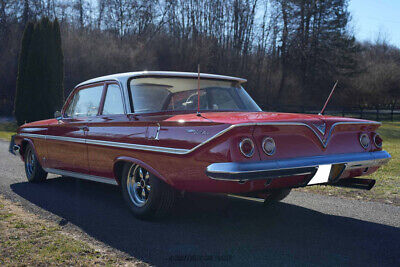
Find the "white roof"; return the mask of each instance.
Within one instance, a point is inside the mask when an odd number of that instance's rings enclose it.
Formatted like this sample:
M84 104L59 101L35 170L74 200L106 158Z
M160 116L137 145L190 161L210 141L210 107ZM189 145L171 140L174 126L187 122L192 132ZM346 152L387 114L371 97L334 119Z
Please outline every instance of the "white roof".
M88 84L104 81L110 80L123 81L127 80L128 78L142 76L165 76L184 77L197 78L199 73L189 72L184 72L162 71L142 71L140 72L131 72L115 74L94 78L81 83L76 86L77 87ZM228 76L204 73L200 73L200 78L218 79L223 80L229 80L236 81L240 83L243 83L247 81L246 79Z

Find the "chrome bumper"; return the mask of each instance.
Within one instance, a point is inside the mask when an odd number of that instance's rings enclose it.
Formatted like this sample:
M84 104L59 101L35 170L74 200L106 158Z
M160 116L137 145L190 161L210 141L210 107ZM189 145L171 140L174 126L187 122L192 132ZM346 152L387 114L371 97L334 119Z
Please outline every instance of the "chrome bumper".
M343 170L347 170L382 166L389 161L391 157L389 153L385 151L379 151L375 152L352 153L344 154L339 154L320 156L307 157L266 161L252 162L235 162L213 163L207 167L206 174L210 178L218 180L239 181L243 182L251 180L270 179L300 175L308 175L313 176L321 165L341 165L345 167Z

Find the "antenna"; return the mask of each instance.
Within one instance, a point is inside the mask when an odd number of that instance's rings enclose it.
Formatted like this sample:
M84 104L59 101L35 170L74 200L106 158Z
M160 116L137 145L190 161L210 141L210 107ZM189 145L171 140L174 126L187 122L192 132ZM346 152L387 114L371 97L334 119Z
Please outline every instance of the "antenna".
M332 96L338 83L338 80L337 80L332 89L331 92L328 97L325 103L325 104L320 112L320 113L317 114L319 115L323 115L324 112L326 107Z
M200 64L198 64L198 81L197 96L198 103L196 104L198 104L197 107L197 116L201 116L200 111Z

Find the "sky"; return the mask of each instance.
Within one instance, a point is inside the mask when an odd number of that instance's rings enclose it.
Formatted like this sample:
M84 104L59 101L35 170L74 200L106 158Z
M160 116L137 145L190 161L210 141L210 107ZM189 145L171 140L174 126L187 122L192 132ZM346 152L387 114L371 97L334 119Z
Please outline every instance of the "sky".
M349 0L349 10L352 16L352 20L351 24L354 30L354 33L357 39L361 41L376 41L379 37L384 39L391 44L400 48L400 0Z

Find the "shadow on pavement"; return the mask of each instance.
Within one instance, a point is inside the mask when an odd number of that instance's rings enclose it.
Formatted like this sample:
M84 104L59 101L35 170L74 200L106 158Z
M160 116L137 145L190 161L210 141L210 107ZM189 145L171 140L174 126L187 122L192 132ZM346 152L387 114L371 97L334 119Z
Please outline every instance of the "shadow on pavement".
M155 265L184 264L192 263L199 264L240 265L244 264L259 265L363 265L381 265L400 266L400 229L392 227L345 217L328 215L305 208L285 203L278 203L265 209L260 202L219 196L201 195L190 195L179 201L172 216L161 221L147 222L138 220L133 217L124 203L117 187L77 180L70 178L55 178L41 184L17 183L11 185L11 189L21 197L79 227L91 236L112 247L125 252L138 259Z

